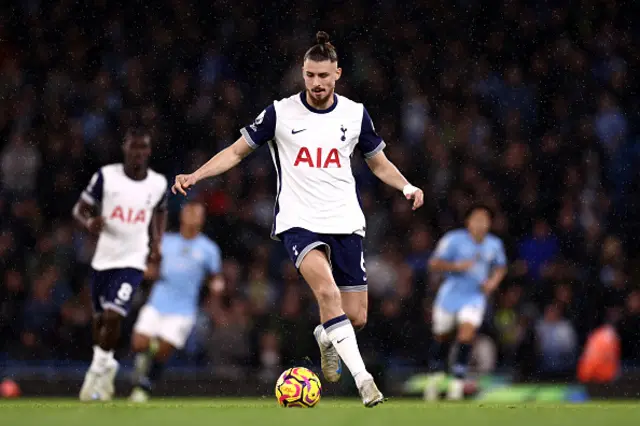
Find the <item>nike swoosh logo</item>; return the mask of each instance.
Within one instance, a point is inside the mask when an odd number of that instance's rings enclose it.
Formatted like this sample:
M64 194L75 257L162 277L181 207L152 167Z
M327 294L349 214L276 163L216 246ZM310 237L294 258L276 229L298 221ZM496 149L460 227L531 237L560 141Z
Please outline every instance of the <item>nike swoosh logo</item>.
M344 338L343 338L337 341L336 343L338 344L347 339L347 337L346 337Z
M297 130L292 129L291 133L294 134L296 134L304 131L307 129Z

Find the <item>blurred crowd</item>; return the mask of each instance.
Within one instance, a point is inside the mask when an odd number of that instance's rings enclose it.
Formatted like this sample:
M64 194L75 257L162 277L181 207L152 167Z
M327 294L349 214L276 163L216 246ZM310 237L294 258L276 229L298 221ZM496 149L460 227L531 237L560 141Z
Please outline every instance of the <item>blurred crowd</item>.
M640 228L635 209L640 203L640 100L636 70L640 68L640 26L630 24L640 10L637 2L586 0L570 2L504 1L402 2L358 0L325 2L321 8L309 0L284 0L267 8L257 2L163 0L153 4L120 1L27 0L10 4L0 20L0 347L11 359L89 360L91 352L88 267L95 242L73 226L70 209L98 166L120 160L120 145L126 126L140 120L153 132L153 167L172 180L175 173L192 170L239 137L239 128L251 122L268 103L302 89L300 61L318 29L330 32L344 70L337 92L365 104L387 145L387 155L426 196L425 208L415 213L399 193L378 183L361 159L354 157L354 169L368 222L366 250L370 297L369 324L358 337L367 361L383 368L397 366L428 369L431 304L439 281L424 266L439 236L460 224L461 214L473 200L481 200L497 211L493 231L504 239L510 261L509 276L491 304L479 342L496 354L495 364L531 375L570 373L589 332L606 321L617 325L624 361L640 363L640 293L639 280ZM278 243L269 240L275 185L274 171L267 150L261 148L225 176L202 183L194 195L205 202L208 213L206 232L222 247L227 288L221 297L203 294L201 312L188 345L177 361L210 367L222 376L255 367L267 372L318 355L312 333L318 317L313 299ZM170 198L171 224L175 227L181 199ZM120 357L127 358L126 333Z

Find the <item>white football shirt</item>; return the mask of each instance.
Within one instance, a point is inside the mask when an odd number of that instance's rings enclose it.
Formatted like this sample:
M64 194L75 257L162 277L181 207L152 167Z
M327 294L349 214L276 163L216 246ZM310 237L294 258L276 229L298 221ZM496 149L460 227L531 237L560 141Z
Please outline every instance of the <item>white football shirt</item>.
M132 180L126 175L122 164L114 164L101 167L93 176L89 184L81 196L84 201L97 207L105 221L105 226L99 237L96 249L91 263L92 268L99 271L120 268L133 268L145 271L150 241L149 228L154 210L166 206L168 183L164 176L150 169L145 179L140 181Z
M356 234L365 236L365 218L360 205L350 161L355 149L359 148L364 158L370 158L385 148L385 142L376 134L371 118L363 105L336 94L333 105L328 110L318 110L309 105L303 92L269 105L255 120L253 124L240 130L252 149L267 143L277 172L277 190L272 233L274 237L287 230L296 227L323 234Z

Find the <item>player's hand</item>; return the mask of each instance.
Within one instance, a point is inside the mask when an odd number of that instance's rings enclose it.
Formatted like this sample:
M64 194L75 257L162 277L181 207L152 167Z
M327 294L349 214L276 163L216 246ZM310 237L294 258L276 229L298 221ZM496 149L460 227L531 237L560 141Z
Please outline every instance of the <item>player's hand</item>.
M157 280L159 278L160 272L159 264L157 263L147 263L146 268L144 273L144 277L146 280L153 281Z
M410 190L403 190L406 200L413 200L412 210L416 210L422 206L424 202L424 195L423 191L419 188L415 187L411 187Z
M465 272L472 268L474 266L475 262L472 260L466 260L462 261L456 262L455 267L457 272Z
M176 176L174 184L171 189L173 194L180 193L185 196L187 195L186 191L191 187L197 183L197 180L193 174L181 174Z
M93 234L97 235L101 234L100 233L104 228L105 222L104 218L100 216L95 216L97 217L92 217L87 220L86 226L88 231Z

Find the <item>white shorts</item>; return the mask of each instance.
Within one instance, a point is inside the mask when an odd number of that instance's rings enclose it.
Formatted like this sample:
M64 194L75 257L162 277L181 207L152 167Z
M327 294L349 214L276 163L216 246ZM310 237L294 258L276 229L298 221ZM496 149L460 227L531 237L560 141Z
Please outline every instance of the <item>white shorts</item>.
M167 342L177 349L183 348L190 334L195 322L195 318L190 316L171 314L162 314L153 307L149 305L144 305L140 311L134 328L134 332L153 338L158 338Z
M456 313L451 313L437 306L433 306L432 319L432 330L434 334L439 335L447 334L453 331L456 325L464 323L472 324L477 328L481 327L484 317L484 313L485 309L484 305L465 305Z

